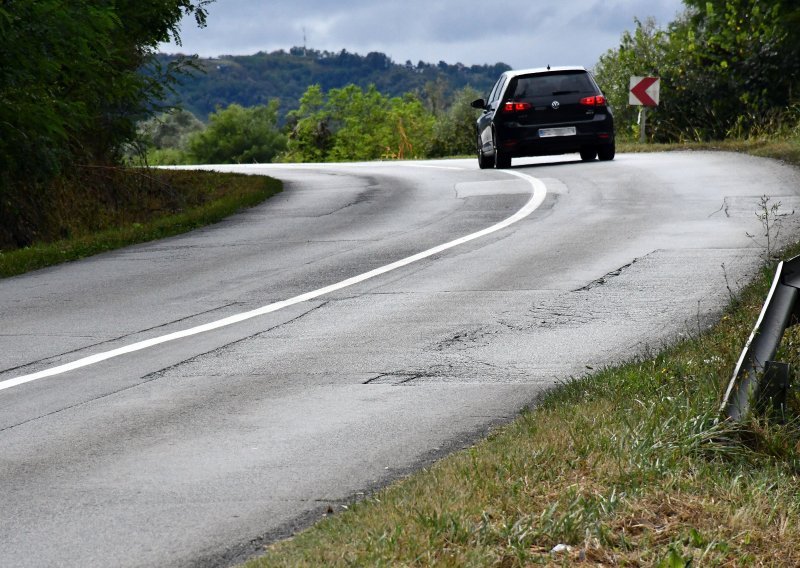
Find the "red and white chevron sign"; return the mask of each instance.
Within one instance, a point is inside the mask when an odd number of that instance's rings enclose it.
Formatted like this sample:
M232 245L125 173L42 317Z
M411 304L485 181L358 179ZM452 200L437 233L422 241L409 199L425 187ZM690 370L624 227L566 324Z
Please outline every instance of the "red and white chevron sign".
M630 105L641 105L651 107L657 106L659 102L660 78L654 77L631 77L630 83L629 102Z

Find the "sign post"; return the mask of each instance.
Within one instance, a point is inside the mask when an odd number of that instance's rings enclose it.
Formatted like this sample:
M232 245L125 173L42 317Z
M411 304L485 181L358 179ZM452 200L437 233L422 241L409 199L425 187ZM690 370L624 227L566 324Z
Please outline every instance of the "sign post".
M641 106L639 114L640 142L645 144L646 138L646 120L648 107L655 107L659 104L660 84L660 78L654 77L634 77L630 78L629 97L629 105Z

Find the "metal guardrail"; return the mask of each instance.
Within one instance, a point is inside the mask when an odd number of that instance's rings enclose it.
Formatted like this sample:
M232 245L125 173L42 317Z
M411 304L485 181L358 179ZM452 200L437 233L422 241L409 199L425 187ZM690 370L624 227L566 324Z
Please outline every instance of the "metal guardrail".
M750 411L751 405L776 404L785 403L788 386L789 369L787 365L773 361L786 328L797 323L800 314L800 255L788 261L779 264L769 293L755 326L741 354L724 397L720 410L726 418L736 421L742 421Z

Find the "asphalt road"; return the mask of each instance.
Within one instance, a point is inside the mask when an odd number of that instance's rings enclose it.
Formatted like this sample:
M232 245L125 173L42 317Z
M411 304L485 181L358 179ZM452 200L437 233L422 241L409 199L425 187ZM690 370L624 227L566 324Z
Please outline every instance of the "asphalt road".
M228 566L256 553L260 547L445 454L472 441L534 401L541 390L593 368L629 359L707 325L759 264L762 248L747 235L764 233L755 215L761 194L781 202L781 212L800 211L799 173L776 162L722 153L621 154L614 162L584 164L572 157L516 161L512 172L478 170L473 160L297 166L245 166L230 168L285 179L285 192L266 203L218 224L186 235L0 281L0 566ZM514 223L383 273L382 267L490 227L511 217ZM197 328L239 314L249 318L205 331ZM783 239L799 233L794 216L784 218ZM141 349L104 359L133 344ZM168 341L170 334L186 330L192 334ZM69 371L60 367L77 361L84 365ZM374 270L373 277L346 281Z

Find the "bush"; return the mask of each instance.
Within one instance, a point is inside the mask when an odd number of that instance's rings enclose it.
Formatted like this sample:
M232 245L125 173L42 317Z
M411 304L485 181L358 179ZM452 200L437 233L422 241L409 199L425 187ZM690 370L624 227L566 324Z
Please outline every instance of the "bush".
M277 117L278 101L272 101L268 106L262 105L246 108L237 104L233 104L210 115L207 128L190 136L188 144L190 158L197 163L270 163L276 155L285 149L286 139L277 129Z

